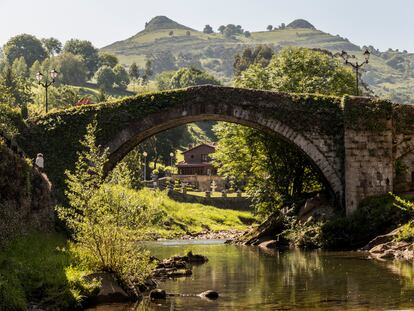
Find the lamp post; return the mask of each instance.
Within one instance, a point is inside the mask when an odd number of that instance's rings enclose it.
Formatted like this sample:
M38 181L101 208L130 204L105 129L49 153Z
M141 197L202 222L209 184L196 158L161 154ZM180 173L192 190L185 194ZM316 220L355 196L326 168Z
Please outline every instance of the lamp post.
M170 165L172 168L173 165L174 153L172 152L168 155L170 155Z
M144 161L143 176L144 183L146 180L146 163L148 154L145 150L143 153Z
M54 69L50 71L50 82L48 76L45 77L41 72L38 72L36 75L36 79L38 82L38 84L45 88L45 104L46 114L48 111L48 89L51 85L55 83L55 79L57 78L58 74L58 72ZM42 82L43 78L45 78L45 82Z
M370 53L367 48L363 54L365 59L365 61L361 63L360 63L356 60L357 61L353 62L349 59L356 59L355 55L350 55L345 51L343 51L338 55L344 59L346 65L349 65L355 70L356 74L356 96L359 96L359 69L365 65L369 63Z

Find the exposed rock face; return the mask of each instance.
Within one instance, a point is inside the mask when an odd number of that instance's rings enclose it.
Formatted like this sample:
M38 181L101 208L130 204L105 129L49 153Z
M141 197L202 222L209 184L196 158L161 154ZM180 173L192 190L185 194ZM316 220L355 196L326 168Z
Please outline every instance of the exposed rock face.
M186 256L174 256L170 258L163 260L159 262L156 268L153 272L153 276L156 278L162 278L160 279L169 278L174 278L191 276L192 274L191 265L194 265L206 263L209 259L207 257L202 255L194 254L190 251Z
M208 290L199 294L200 297L205 298L212 300L218 299L219 297L219 296L218 292L212 290Z
M405 242L388 242L386 243L380 244L374 247L369 251L372 258L380 260L394 259L397 260L410 260L410 261L414 260L414 244Z
M54 219L53 204L51 194L51 186L46 175L29 165L28 160L15 153L3 144L0 138L0 245L10 239L20 234L33 230L48 231L53 228Z
M319 193L315 197L311 198L306 201L304 206L300 210L298 216L300 220L306 220L311 217L318 219L326 219L332 217L334 213L334 211L327 197L323 194Z

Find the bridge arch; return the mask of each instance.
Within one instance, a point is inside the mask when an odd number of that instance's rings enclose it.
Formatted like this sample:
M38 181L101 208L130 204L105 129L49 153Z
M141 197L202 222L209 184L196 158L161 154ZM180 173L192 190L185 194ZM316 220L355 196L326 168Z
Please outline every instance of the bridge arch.
M81 148L80 142L88 124L95 118L98 124L98 132L97 139L99 144L109 147L110 153L107 169L110 170L138 144L154 134L191 122L206 120L224 121L241 124L271 133L298 147L311 161L320 172L335 197L337 204L344 206L344 124L342 98L301 94L293 94L215 86L201 86L185 89L140 95L106 103L73 108L48 114L31 126L25 140L30 141L31 153L42 152L50 165L48 169L49 175L59 189L64 187L64 171L73 168L77 158L77 153Z

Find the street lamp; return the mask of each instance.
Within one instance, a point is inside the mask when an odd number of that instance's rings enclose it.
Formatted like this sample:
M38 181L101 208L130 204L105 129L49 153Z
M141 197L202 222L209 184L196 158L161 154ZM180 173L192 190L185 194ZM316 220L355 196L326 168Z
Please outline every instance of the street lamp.
M143 176L144 181L146 181L146 163L148 154L145 150L143 153L144 161Z
M46 77L40 72L39 71L36 75L36 79L38 82L38 84L45 88L45 102L46 114L48 111L48 87L55 83L55 81L58 75L58 72L54 69L50 71L50 78L51 78L50 82L47 76ZM42 81L45 77L45 82L42 82Z
M174 153L172 152L170 152L169 156L170 154L170 166L173 167L173 163Z
M365 65L369 63L369 59L371 54L367 48L363 54L365 61L361 63L360 63L356 60L357 61L353 62L349 59L356 59L355 55L350 55L345 51L343 51L339 54L338 55L344 59L346 65L349 65L355 70L356 74L356 95L359 96L359 69Z

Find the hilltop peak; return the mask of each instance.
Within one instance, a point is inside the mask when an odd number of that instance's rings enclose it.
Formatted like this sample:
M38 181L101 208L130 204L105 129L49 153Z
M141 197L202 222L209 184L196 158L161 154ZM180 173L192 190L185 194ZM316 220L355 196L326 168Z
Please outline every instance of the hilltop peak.
M312 29L316 29L311 23L303 19L297 19L286 26L289 28L303 28Z
M146 23L144 32L148 32L166 29L177 29L194 30L186 26L180 24L176 22L165 16L156 16Z

